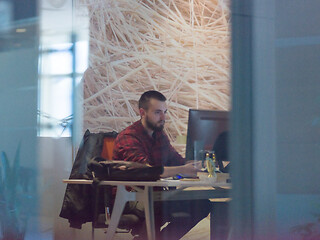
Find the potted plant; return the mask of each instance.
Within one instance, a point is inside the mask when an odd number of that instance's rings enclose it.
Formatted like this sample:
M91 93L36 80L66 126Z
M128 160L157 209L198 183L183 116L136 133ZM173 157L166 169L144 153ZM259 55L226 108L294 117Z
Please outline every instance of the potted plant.
M20 165L20 143L18 145L14 160L11 166L8 157L4 151L1 152L0 173L0 240L20 240L24 239L27 227L28 219L33 210L32 205L34 205L35 187L35 181L30 181L30 177L35 179L35 176L29 176L26 179L26 174L30 175L30 169L22 168Z

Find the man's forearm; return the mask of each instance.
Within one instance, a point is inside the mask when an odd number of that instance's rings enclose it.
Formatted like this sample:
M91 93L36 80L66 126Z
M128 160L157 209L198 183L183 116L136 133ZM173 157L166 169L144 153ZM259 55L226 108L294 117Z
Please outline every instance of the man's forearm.
M195 163L191 162L184 165L176 166L165 166L164 169L164 173L160 176L164 178L167 177L172 177L178 174L180 174L184 175L188 177L195 177L197 176L197 172L200 171L201 167L201 162Z
M172 177L178 174L183 174L183 166L167 166L163 168L165 169L164 170L162 175L161 176L162 178L171 177Z

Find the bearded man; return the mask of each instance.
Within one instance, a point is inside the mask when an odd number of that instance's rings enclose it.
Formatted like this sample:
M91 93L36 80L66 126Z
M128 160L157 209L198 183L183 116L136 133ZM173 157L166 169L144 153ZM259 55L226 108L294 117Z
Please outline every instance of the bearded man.
M179 174L186 176L193 177L197 176L200 166L195 165L194 162L186 163L186 161L173 147L170 143L168 137L163 130L167 113L166 98L163 94L157 91L151 90L142 94L139 100L139 111L141 119L119 133L115 141L113 156L113 160L121 160L137 162L152 166L163 166L164 170L161 178L173 177ZM210 204L209 200L186 200L182 201L154 202L156 235L156 239L179 239L184 235L200 221L207 216L210 211ZM143 205L138 202L128 202L123 213L131 213L135 214L140 218L142 223L144 220L144 212ZM146 236L145 224L142 224L138 232L140 236L134 239L147 239ZM160 231L164 223L168 224Z

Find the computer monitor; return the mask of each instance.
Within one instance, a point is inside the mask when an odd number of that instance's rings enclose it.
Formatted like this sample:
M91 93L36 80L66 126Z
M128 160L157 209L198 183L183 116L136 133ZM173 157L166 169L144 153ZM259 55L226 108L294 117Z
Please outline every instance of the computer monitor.
M202 160L204 156L204 151L210 151L214 150L214 145L219 146L219 151L221 145L224 149L224 152L227 152L226 139L227 133L229 129L229 112L227 111L200 110L191 109L189 111L188 126L187 133L186 156L186 160Z

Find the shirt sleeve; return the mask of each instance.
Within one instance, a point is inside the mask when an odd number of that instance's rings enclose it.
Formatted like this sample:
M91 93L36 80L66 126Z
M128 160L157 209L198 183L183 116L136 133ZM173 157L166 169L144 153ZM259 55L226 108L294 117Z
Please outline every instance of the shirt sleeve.
M140 140L136 137L130 134L125 134L118 136L118 137L115 142L114 153L113 159L116 160L120 160L137 162L141 163L146 164L149 162L149 157L142 146Z
M172 159L174 163L174 165L184 165L186 161L185 162L185 158L182 157L173 147L172 145L171 147L172 149L170 153L170 159Z
M186 163L185 158L182 157L175 149L171 144L169 139L167 135L166 138L168 143L169 155L169 165L171 166L175 166L184 165Z

